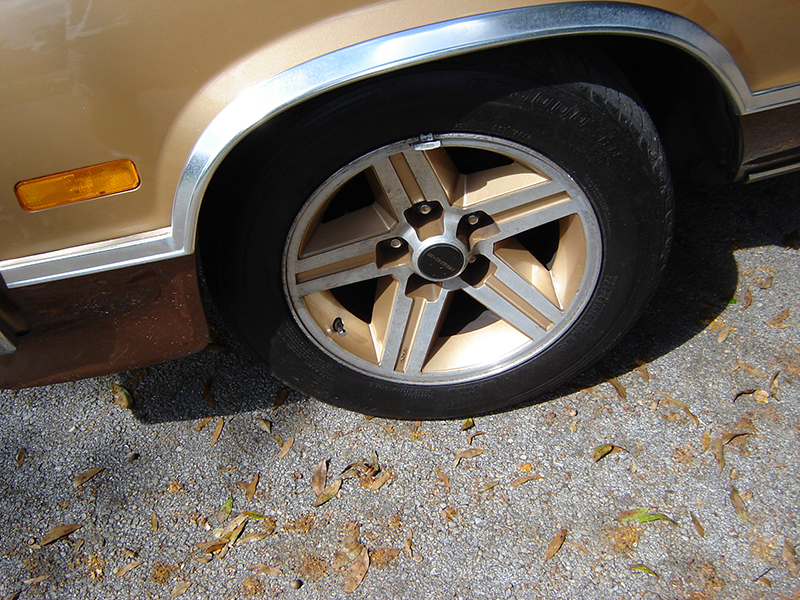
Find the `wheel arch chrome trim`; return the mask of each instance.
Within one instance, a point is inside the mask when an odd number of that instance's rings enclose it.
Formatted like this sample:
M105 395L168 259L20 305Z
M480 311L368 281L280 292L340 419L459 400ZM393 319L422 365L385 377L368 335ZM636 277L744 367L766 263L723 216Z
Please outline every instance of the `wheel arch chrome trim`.
M10 287L18 287L193 253L201 202L213 174L230 150L249 133L278 114L309 99L349 84L403 68L475 51L540 39L589 34L625 35L653 39L679 47L701 61L717 78L738 114L747 114L800 101L800 84L753 93L730 53L707 31L684 17L655 8L619 2L572 2L513 9L476 15L410 29L343 48L288 69L243 91L215 117L199 137L184 166L174 197L171 228L23 258L0 261L0 271Z

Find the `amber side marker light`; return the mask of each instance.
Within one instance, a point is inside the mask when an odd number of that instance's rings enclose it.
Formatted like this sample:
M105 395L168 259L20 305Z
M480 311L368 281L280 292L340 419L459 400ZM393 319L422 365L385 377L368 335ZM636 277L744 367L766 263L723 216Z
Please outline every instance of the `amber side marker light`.
M139 186L140 179L134 163L126 158L110 162L20 182L15 187L15 192L21 207L28 211L35 211L133 190Z

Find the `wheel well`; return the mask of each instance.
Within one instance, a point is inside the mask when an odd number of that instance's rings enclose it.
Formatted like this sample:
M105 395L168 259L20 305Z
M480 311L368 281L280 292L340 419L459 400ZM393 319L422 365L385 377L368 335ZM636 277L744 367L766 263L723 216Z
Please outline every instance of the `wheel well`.
M720 83L706 66L683 50L662 42L641 38L617 36L599 36L592 42L599 46L621 70L640 96L641 102L655 123L673 171L678 176L711 183L730 182L735 176L741 157L741 134L733 109Z
M721 85L707 67L681 49L659 41L629 36L593 35L526 42L500 48L471 53L457 58L460 62L473 58L484 62L491 53L498 54L499 64L508 59L510 52L523 61L526 54L542 52L546 45L558 44L566 48L589 45L592 50L604 54L630 83L638 98L655 123L673 173L683 178L710 183L728 182L733 179L740 160L740 133L734 113ZM311 99L280 114L257 128L237 144L217 169L207 188L200 214L200 230L213 230L218 218L229 209L226 205L242 186L247 186L249 174L260 159L260 150L269 144L280 145L281 124L290 121L310 103L324 102L328 94L340 93L339 89Z

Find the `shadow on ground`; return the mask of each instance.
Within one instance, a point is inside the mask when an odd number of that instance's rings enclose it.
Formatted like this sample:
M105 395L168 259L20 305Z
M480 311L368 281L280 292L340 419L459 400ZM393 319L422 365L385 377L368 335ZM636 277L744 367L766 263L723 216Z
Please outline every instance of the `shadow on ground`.
M532 401L529 405L547 401L626 373L643 362L650 362L683 344L702 331L732 302L741 301L734 253L737 249L764 246L797 246L800 221L800 174L754 184L699 188L683 182L676 186L678 212L675 236L669 261L661 283L641 318L615 348L593 368L567 384ZM132 391L136 401L134 413L142 421L152 423L236 414L272 406L284 386L269 375L267 369L253 361L228 331L204 290L208 316L212 331L220 343L194 356L166 364L119 374L120 383ZM287 401L304 401L302 395L290 390Z

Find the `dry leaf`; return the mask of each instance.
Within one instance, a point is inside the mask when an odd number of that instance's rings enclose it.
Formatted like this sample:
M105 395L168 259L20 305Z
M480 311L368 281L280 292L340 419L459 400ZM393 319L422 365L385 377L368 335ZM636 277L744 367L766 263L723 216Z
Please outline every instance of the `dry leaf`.
M748 432L734 432L732 433L728 433L722 436L722 441L723 445L727 445L733 440L741 436L746 436L751 434Z
M230 541L226 538L219 538L214 540L203 542L196 543L195 546L201 551L205 553L210 554L218 552L226 548Z
M753 389L742 390L742 391L736 393L733 399L733 402L737 401L736 400L742 396L754 394L757 390L753 388Z
M757 390L753 396L754 400L758 402L767 403L770 397L769 392L762 390Z
M475 431L469 435L467 440L469 445L471 445L475 437L482 435L486 435L484 431Z
M567 530L563 529L556 534L548 546L546 551L545 560L546 561L553 557L561 548L566 540Z
M438 465L435 465L435 470L439 479L443 483L445 492L449 493L451 490L450 482L448 476L442 471Z
M179 597L182 595L188 590L192 583L186 582L180 582L170 593L170 597L175 598Z
M705 537L705 530L693 512L691 512L690 515L694 526L697 532L701 537Z
M26 454L26 450L23 446L18 452L16 458L16 465L17 467L21 467L24 461Z
M616 519L621 522L636 521L643 524L658 521L666 521L677 524L674 520L663 514L659 513L650 513L648 508L637 508L625 511L624 511L618 515Z
M263 563L259 563L250 567L251 570L257 570L266 575L272 575L281 576L284 574L280 568L274 566L270 566Z
M49 573L48 575L44 575L29 579L22 581L26 585L34 585L46 580L50 577Z
M735 368L741 368L749 374L756 377L761 378L767 378L767 375L762 372L756 368L754 366L739 359L737 359Z
M75 477L73 481L73 487L76 489L80 487L99 473L106 469L104 467L99 467L90 469L82 473Z
M359 541L360 531L360 524L353 522L348 522L345 527L347 534L342 543L342 547L334 553L333 568L339 569L352 564L361 554L364 549L364 545Z
M789 317L790 313L788 308L779 313L765 323L772 329L785 329L790 326L784 322Z
M370 491L374 492L380 489L384 485L392 478L393 474L391 470L387 470L381 477L373 481L370 487Z
M621 512L616 518L617 521L623 522L634 521L638 521L641 517L649 512L649 509L645 508L635 508L637 509L632 509Z
M312 477L312 484L311 482L312 489L317 496L321 495L326 486L327 476L327 468L328 460L322 459L314 471Z
M784 562L791 576L796 578L800 572L800 562L794 547L787 538L785 540L782 555Z
M667 521L673 524L678 525L675 521L669 517L663 514L659 513L649 513L641 515L638 520L642 524L651 522L660 521Z
M268 433L272 433L272 422L268 420L261 418L256 418L256 422L260 428L264 431Z
M630 567L632 571L633 570L640 571L652 576L659 578L658 574L645 565L643 564L635 564Z
M621 399L626 400L627 398L627 391L621 383L616 377L612 377L608 379L608 383L614 388Z
M237 482L237 485L241 487L245 491L247 499L253 500L259 480L260 474L257 473L249 482Z
M569 428L572 433L577 433L577 426L580 422L581 420L579 419L575 419L577 420L573 420L569 425Z
M371 566L380 569L384 568L400 554L401 549L395 548L377 548L371 552L370 558Z
M613 444L607 444L595 447L592 452L592 461L597 462L606 456L613 453L620 452L628 452L627 450L621 447L617 446Z
M367 548L363 548L360 555L352 564L345 578L343 589L345 593L352 593L357 589L364 579L369 568L369 553Z
M381 469L379 461L377 452L372 449L370 461L369 465L372 471L368 474L373 476L380 472Z
M707 428L704 433L701 440L701 445L703 452L707 451L710 445L711 439L711 429Z
M459 453L455 456L454 463L454 467L458 466L461 460L474 458L484 453L486 449L478 448L472 448L463 451Z
M718 436L710 445L709 447L712 454L715 458L718 464L718 472L720 475L723 471L726 463L724 455L724 447L723 440L722 436Z
M781 371L777 371L770 379L769 388L769 393L770 397L777 397L778 390L779 386L777 379Z
M236 542L240 544L244 544L265 539L271 535L271 533L267 531L263 531L259 532L255 532L242 537Z
M717 338L717 342L721 344L721 343L725 342L733 328L729 326L723 328L718 334Z
M217 518L221 525L229 516L232 510L233 504L233 498L231 495L225 502L217 513Z
M408 554L408 556L417 562L420 562L424 559L420 555L414 552L413 547L413 530L409 530L406 537L404 544L403 550Z
M684 402L676 399L660 391L656 391L665 400L667 404L673 406L682 410L693 423L695 427L699 427L700 423L698 417L692 413L688 405Z
M128 390L122 386L112 382L111 386L114 403L124 409L131 409L133 405L133 400L132 396Z
M241 514L230 521L226 527L221 530L217 536L219 538L226 538L232 542L237 538L238 534L240 534L248 519L247 515Z
M526 475L528 476L523 476L516 479L509 484L513 487L517 487L531 481L540 480L544 478L539 475Z
M748 287L744 294L743 304L740 308L740 312L741 311L745 310L751 306L753 298L752 293Z
M440 515L444 518L447 523L454 519L458 516L458 510L451 506L447 506L440 511Z
M211 421L213 417L206 417L197 425L195 429L199 432Z
M461 431L465 431L470 429L474 427L475 425L473 418L466 418L462 423L461 427Z
M116 574L118 577L123 578L127 573L143 564L143 560L136 560L124 566L117 571Z
M341 487L342 480L337 478L318 495L312 506L317 507L327 502L337 495Z
M479 491L484 492L488 491L496 487L499 483L499 481L491 481L493 482L488 482L479 488Z
M159 527L159 520L157 515L155 511L153 511L150 522L151 526L151 527L154 531L158 531Z
M730 498L737 515L740 519L746 523L749 523L749 513L739 493L734 486L731 486Z
M64 525L55 527L50 530L38 543L39 546L45 546L73 533L75 531L81 528L81 525L75 524L68 525Z
M213 395L211 391L211 387L213 382L213 378L209 378L204 387L202 394L203 397L206 401L210 408L215 409L215 401Z
M641 379L647 383L649 383L651 378L649 372L645 366L641 365L633 370L639 375Z
M280 407L286 400L288 398L289 390L288 388L284 388L278 392L275 398L274 403L274 407Z
M292 447L294 442L294 437L291 437L284 441L279 452L278 458L280 459L286 456L286 455Z
M224 418L221 417L218 422L213 433L211 443L212 448L217 442L222 431L224 424Z

